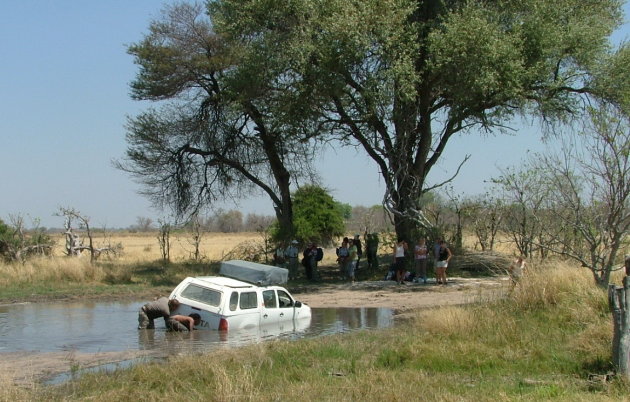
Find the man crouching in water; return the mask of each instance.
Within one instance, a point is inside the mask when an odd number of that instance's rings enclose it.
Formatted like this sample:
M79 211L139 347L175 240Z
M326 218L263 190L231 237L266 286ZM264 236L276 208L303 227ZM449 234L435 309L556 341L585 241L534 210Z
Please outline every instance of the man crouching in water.
M166 322L166 326L169 331L179 332L188 331L193 331L195 325L199 325L201 319L200 315L196 313L193 313L188 316L178 315L174 315L169 318Z
M162 317L166 323L171 315L171 311L176 310L180 303L175 299L169 299L166 297L162 297L154 301L148 303L142 306L138 314L138 329L154 329L154 319Z

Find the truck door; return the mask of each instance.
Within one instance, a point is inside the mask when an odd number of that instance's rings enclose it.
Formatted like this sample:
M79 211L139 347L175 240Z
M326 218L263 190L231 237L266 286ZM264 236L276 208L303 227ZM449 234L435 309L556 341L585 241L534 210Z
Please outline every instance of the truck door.
M263 333L270 332L276 332L278 324L281 318L279 314L283 313L279 307L278 298L275 289L267 289L262 291L263 306L261 308L261 328Z
M280 312L280 330L284 332L285 331L291 331L295 330L295 323L296 313L293 299L287 292L282 289L277 289L278 301Z

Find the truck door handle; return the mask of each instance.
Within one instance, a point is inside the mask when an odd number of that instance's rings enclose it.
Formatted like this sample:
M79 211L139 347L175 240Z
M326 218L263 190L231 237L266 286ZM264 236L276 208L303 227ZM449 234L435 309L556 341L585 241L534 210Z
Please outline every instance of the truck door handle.
M280 313L280 317L283 317L284 315L284 313Z
M264 313L263 318L267 318L268 316L269 315L265 314Z

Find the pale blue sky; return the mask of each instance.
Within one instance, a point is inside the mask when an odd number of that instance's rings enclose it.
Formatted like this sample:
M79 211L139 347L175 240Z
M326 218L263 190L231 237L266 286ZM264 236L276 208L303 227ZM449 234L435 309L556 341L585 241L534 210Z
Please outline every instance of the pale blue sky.
M126 147L124 126L127 115L134 115L149 104L130 100L128 85L138 70L125 46L141 39L151 19L159 18L163 0L114 0L102 1L68 0L0 0L0 172L0 219L8 221L10 215L22 215L30 227L30 218L38 218L45 227L62 227L63 219L53 216L60 206L75 208L91 218L91 226L113 228L126 227L135 223L138 215L155 219L165 215L152 209L149 202L137 193L139 187L129 177L112 166L111 159L123 157ZM450 174L466 153L473 155L455 183L455 191L475 194L484 192L484 181L496 174L497 168L517 163L526 150L540 150L539 137L534 130L512 136L484 137L471 135L454 139L446 149L446 155L430 176L430 181L439 181ZM338 201L354 205L372 205L381 203L384 187L375 166L362 154L349 150L326 153L318 163L324 183ZM246 213L273 214L271 203L265 198L241 201L240 206L227 205L223 208L237 208ZM617 41L628 38L628 23L613 39ZM630 7L625 4L626 15Z

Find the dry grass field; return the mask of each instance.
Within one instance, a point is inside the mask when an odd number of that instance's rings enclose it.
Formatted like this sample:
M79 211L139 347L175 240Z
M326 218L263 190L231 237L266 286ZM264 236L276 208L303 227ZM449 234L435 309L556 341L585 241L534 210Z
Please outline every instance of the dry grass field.
M271 263L272 258L271 251L267 255L267 261L260 257L265 247L265 239L261 233L204 233L199 249L201 260L193 261L194 247L191 234L184 232L172 232L170 239L171 247L170 264L163 264L157 232L137 233L123 232L97 233L92 237L96 248L120 245L121 252L115 256L104 254L98 259L98 264L91 264L88 251L79 258L69 258L65 256L65 238L63 234L51 234L56 243L52 258L33 258L26 261L9 263L0 261L0 286L3 290L0 294L0 300L31 300L34 296L59 298L64 295L94 293L103 294L119 292L130 292L129 286L135 287L134 292L147 291L160 287L170 288L185 276L213 274L217 266L210 263L231 259L244 259ZM379 261L383 272L372 272L370 277L363 277L364 280L380 278L391 261L391 248L384 238L379 251ZM324 258L320 265L323 270L328 270L328 275L334 277L337 270L335 248L331 246L324 249ZM468 236L465 244L467 249L474 250L474 237ZM501 266L510 264L503 261ZM87 244L87 238L82 240Z
M122 253L117 259L124 263L131 263L161 260L161 252L158 238L159 232L113 232L108 234L96 233L93 237L96 247L118 244L122 245ZM203 234L199 250L204 261L219 261L238 246L242 247L256 243L262 248L264 239L262 234L253 232L233 233L221 233L214 232ZM189 261L193 258L194 246L190 233L180 232L173 232L170 237L171 246L170 257L173 262ZM505 239L499 239L495 244L495 251L507 254L515 254L513 244ZM65 238L63 234L54 234L52 238L56 240L56 245L53 252L55 256L64 256ZM324 248L325 253L324 264L335 264L335 247ZM479 249L476 245L476 237L467 234L464 238L464 248L471 250ZM387 254L391 253L389 246L382 241L379 254ZM85 244L88 238L84 237Z
M97 247L102 247L109 244L113 245L122 244L122 253L119 257L120 261L129 263L151 261L162 259L158 237L159 233L155 232L135 233L121 232L104 235L96 233L94 240ZM200 246L200 252L203 259L212 261L221 260L223 256L240 244L251 242L263 242L262 236L257 233L205 233L202 238ZM191 260L195 249L190 233L171 233L170 238L171 247L170 256L173 262ZM65 237L59 233L54 253L55 257L64 255Z
M116 259L119 263L128 264L158 260L162 258L157 232L132 233L128 232L118 232L120 233L97 234L93 237L96 247L118 244L122 245L122 252ZM253 247L263 247L265 239L262 234L253 232L233 233L221 233L211 232L203 235L199 249L203 261L220 261L236 248ZM170 239L171 247L170 258L172 262L182 262L192 260L195 247L190 233L177 232L171 234ZM53 254L58 257L64 256L65 238L62 234L57 234L55 238L56 244ZM323 265L334 265L336 260L335 247L324 248L324 256ZM392 252L386 245L381 243L380 254ZM86 237L84 243L88 242Z

